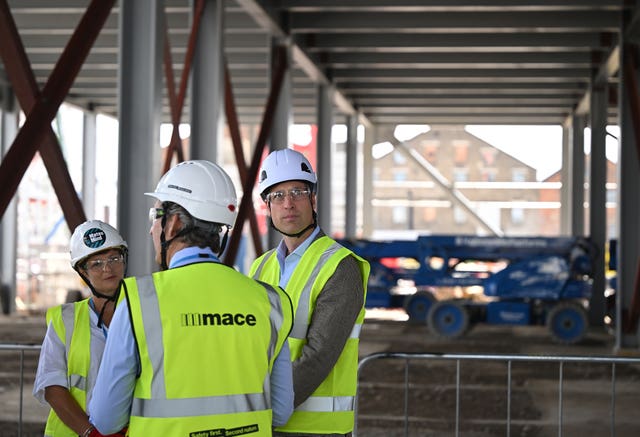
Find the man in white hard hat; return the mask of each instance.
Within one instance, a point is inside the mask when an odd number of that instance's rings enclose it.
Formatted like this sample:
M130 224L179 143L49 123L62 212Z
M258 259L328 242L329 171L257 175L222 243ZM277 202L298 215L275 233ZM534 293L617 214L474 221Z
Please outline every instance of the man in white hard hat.
M283 237L278 247L265 253L253 263L250 273L254 278L284 288L294 303L294 324L289 340L293 365L293 376L295 395L295 411L286 425L276 429L275 436L318 436L351 435L354 425L354 404L357 386L358 344L360 329L364 319L364 305L369 267L368 263L324 234L317 224L316 201L317 179L311 165L302 153L289 149L273 151L264 160L259 175L259 191L266 204L270 223Z
M180 163L164 175L153 192L145 194L157 200L150 211L151 233L158 263L163 270L148 276L126 279L123 285L126 301L116 311L112 324L115 335L109 337L95 391L101 394L94 397L90 405L91 421L102 432L112 432L129 422L129 436L170 436L231 435L272 436L272 425L285 424L293 409L293 395L289 349L286 340L292 325L293 308L288 297L280 288L259 283L220 263L218 257L224 248L227 234L236 220L237 198L231 179L219 166L208 161L196 160Z
M55 437L84 435L92 430L86 410L87 405L92 396L107 337L108 330L119 294L120 284L125 274L127 259L127 243L113 227L98 220L90 220L76 227L70 239L71 266L91 289L92 296L78 302L64 304L47 310L47 331L42 346L33 392L34 396L42 403L48 403L52 408L46 424L45 435Z

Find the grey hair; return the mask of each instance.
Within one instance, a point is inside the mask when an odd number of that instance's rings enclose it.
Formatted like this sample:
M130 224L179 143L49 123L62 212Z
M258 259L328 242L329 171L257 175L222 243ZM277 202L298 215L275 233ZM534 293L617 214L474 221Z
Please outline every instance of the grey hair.
M184 208L176 203L170 202L164 202L163 206L166 215L177 215L183 226L180 231L186 230L185 234L178 238L189 246L197 246L202 248L209 247L215 253L219 253L221 244L220 235L223 225L217 223L200 220L194 217Z

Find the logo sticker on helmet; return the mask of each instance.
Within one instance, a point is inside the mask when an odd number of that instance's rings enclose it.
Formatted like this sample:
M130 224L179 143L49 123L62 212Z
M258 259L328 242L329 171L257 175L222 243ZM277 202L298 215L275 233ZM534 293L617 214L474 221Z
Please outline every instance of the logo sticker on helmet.
M171 184L167 187L170 188L174 189L188 193L192 193L192 190L188 189L189 188L182 187L175 185Z
M97 248L105 244L106 240L106 235L104 231L98 228L91 228L84 233L83 240L84 244L88 247Z

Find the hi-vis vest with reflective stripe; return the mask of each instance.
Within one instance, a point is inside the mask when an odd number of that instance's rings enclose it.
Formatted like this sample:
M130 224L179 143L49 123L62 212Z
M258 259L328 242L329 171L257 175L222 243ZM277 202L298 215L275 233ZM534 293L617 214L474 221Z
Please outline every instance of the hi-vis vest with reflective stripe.
M336 364L328 376L308 399L296 408L288 423L283 427L275 428L279 431L286 432L333 434L344 434L352 431L354 424L354 403L357 387L358 348L360 331L364 318L365 312L364 305L359 314L350 336ZM352 255L359 262L365 294L369 270L368 262L354 254L327 236L322 236L314 241L305 252L291 277L285 290L292 300L294 307L294 324L289 340L292 361L298 359L306 342L306 335L317 297L328 280L334 273L339 263L347 256ZM267 252L253 263L250 272L250 276L277 286L281 277L275 249Z
M87 379L90 367L91 359L100 360L102 357L91 357L91 335L89 298L78 302L64 304L48 309L46 315L47 326L51 323L57 335L65 347L65 354L67 361L67 372L69 392L82 409L86 411L86 403ZM68 436L78 437L76 433L64 424L51 408L47 421L44 435L48 437Z
M129 428L130 436L239 436L247 434L253 437L272 435L272 417L270 393L270 372L291 328L293 313L290 299L281 289L258 283L222 264L199 263L159 272L149 276L125 279L126 289L133 327L140 355L141 372L135 386Z

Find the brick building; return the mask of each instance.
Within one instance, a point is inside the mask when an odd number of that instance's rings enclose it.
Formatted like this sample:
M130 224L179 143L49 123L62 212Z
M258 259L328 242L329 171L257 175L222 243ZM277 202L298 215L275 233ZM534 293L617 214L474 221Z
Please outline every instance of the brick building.
M431 130L406 142L433 166L450 185L452 189L460 194L484 221L502 230L505 235L542 235L541 221L550 215L559 214L559 201L540 203L540 187L544 185L536 181L536 169L529 166L465 131L464 126L432 126ZM405 153L397 149L374 162L373 175L373 228L394 231L406 231L424 234L486 234L485 230L447 193L431 174ZM560 231L558 225L556 229L544 228L544 234L552 235Z

